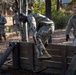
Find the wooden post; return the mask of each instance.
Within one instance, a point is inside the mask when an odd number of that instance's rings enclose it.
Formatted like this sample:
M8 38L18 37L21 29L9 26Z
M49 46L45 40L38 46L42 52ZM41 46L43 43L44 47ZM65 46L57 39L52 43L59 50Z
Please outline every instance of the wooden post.
M57 12L60 8L60 0L57 0Z
M67 68L67 50L66 52L67 47L65 45L60 47L63 49L61 49L62 51L62 65L63 71L63 75L65 75Z
M13 50L13 46L8 46L6 50L2 55L0 58L0 67L2 67L2 66L11 52Z
M76 68L76 50L75 53L74 57L73 57L70 65L69 66L67 71L65 75L74 75Z
M23 23L23 27L22 36L22 41L24 41L28 42L28 27L27 23ZM28 0L23 0L23 1L22 5L23 3L22 8L23 6L23 11L22 12L26 14L27 17L28 13Z
M52 13L51 11L52 7L51 9L52 4L51 6L52 1L50 0L45 0L46 6L46 16L50 19L51 19L51 15ZM52 43L52 38L51 35L48 39L48 43ZM49 13L49 14L48 15L48 13Z
M19 50L19 42L11 42L12 45L14 45L14 50L12 52L13 57L12 55L13 59L13 68L17 68L16 69L20 68L20 57L19 53L20 55Z

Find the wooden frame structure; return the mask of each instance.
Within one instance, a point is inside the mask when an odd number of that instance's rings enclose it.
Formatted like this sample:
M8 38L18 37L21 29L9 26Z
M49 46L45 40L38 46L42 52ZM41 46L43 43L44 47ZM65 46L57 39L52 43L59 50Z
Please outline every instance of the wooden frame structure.
M41 72L44 73L48 73L52 74L65 75L70 63L71 63L71 61L74 55L74 52L76 48L75 46L60 45L51 44L48 44L47 48L46 48L48 52L52 55L52 59L50 60L45 60L43 61L47 67L47 69ZM20 65L19 63L20 67L20 68L25 69L32 70L33 71L37 68L38 64L39 61L37 59L35 50L34 43L32 43L20 42L20 49L19 47L20 55ZM16 54L13 53L13 58ZM13 66L14 67L15 67L14 63Z

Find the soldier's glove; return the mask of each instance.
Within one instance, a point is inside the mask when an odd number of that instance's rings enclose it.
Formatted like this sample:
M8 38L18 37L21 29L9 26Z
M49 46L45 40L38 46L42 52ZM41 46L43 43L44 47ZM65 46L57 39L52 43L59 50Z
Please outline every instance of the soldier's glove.
M67 42L70 38L69 35L66 35L66 40Z

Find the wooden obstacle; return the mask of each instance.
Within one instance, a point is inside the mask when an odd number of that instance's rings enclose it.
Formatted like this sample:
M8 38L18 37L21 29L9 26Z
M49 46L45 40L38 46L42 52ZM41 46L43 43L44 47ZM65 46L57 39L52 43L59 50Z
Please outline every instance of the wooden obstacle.
M52 55L52 59L50 60L45 60L43 61L47 67L47 69L41 72L45 73L56 74L61 75L65 75L66 72L69 66L74 55L74 51L76 50L76 47L74 46L61 45L49 44L48 44L47 48L46 48L50 55L51 54ZM37 68L38 64L39 61L37 59L35 50L34 45L34 43L32 43L20 42L20 45L19 52L20 50L19 54L20 52L19 58L20 56L20 64L19 62L20 68L25 69L32 70L33 71ZM17 54L13 53L13 57ZM15 67L14 63L13 66ZM16 58L13 59L16 60Z

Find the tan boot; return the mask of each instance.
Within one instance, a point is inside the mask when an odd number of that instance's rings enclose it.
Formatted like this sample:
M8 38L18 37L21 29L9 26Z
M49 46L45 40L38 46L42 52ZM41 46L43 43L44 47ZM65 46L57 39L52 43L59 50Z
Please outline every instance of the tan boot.
M37 58L40 60L48 60L52 58L52 56L45 50L44 49L42 53L44 54L42 55L41 55Z
M36 73L44 71L46 68L46 67L43 62L39 62L39 66L38 67L34 72Z

